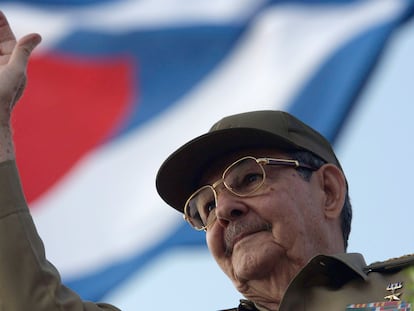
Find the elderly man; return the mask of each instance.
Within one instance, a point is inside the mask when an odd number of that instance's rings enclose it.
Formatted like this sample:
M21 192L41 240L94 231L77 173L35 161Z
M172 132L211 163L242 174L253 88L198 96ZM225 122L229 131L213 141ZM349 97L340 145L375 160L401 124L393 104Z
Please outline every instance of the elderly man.
M276 111L258 111L227 117L217 123L210 132L191 141L170 156L161 168L157 178L158 191L167 202L181 212L193 227L205 230L208 246L215 259L237 288L245 297L270 310L277 310L288 285L299 271L315 254L335 254L344 252L349 232L351 213L347 195L346 182L337 160L328 142L316 132L288 114ZM173 190L171 184L180 186ZM358 262L362 258L353 259Z
M246 297L235 310L381 310L410 310L410 303L403 301L410 297L413 257L409 256L367 266L360 254L345 254L350 228L351 210L346 179L339 163L329 143L317 132L287 113L276 111L257 111L226 117L214 125L209 132L187 143L170 156L160 168L157 178L157 189L163 199L180 212L194 229L205 231L208 246L216 261L241 293ZM107 304L87 302L61 284L58 272L46 259L41 241L37 234L25 202L14 161L14 152L9 121L13 107L24 89L26 65L31 52L40 41L40 37L34 33L16 41L4 15L0 13L0 304L1 310L118 310Z
M398 309L406 307L400 300L402 284L407 281L406 271L402 268L414 263L413 257L408 256L385 263L366 266L360 254L345 254L350 229L351 209L346 180L340 165L330 145L320 134L287 113L276 111L257 111L226 117L214 125L209 132L187 143L170 156L161 167L157 177L158 192L166 202L184 214L187 221L197 230L205 230L208 247L218 264L248 301L242 301L238 310L349 310L360 310L363 303L383 303L389 299L388 306ZM384 275L377 274L386 271Z

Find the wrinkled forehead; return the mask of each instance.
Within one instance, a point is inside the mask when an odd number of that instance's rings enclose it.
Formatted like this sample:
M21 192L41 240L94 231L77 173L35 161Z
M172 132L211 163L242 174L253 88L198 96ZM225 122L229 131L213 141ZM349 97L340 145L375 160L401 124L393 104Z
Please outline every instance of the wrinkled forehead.
M233 152L224 155L216 159L213 159L204 169L201 173L198 184L200 186L213 183L221 178L224 171L227 167L239 159L246 156L252 156L256 158L264 157L281 158L288 158L288 151L281 151L280 149L270 148L250 148L248 149L243 149Z

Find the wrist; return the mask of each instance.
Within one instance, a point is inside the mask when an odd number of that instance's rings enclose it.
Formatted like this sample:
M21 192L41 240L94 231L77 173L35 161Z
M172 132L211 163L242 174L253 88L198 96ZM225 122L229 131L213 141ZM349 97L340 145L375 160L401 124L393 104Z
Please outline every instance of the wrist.
M0 125L0 162L3 162L9 160L14 160L15 158L14 145L13 146L12 131L8 121L5 125L1 120Z
M0 112L0 127L3 131L3 128L9 128L9 132L10 130L11 111L11 109L10 105L0 105L2 106Z

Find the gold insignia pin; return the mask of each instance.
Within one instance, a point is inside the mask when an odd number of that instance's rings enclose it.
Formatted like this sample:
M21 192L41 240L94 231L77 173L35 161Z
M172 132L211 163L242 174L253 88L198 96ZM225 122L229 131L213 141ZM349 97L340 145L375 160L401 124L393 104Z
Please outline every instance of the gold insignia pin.
M388 300L389 301L400 301L400 296L404 293L400 292L396 292L398 293L395 292L403 287L403 282L394 282L396 283L391 283L387 286L386 290L391 292L390 295L385 296L384 299Z

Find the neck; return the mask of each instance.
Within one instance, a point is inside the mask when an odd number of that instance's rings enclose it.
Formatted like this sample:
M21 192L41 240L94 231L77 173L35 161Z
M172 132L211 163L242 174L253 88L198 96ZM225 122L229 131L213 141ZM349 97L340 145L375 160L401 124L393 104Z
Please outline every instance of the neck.
M239 286L238 289L246 298L253 302L262 310L277 311L279 310L279 306L285 292L286 288L283 288L277 284L269 280L265 281L261 280L259 281L250 281L242 286Z

